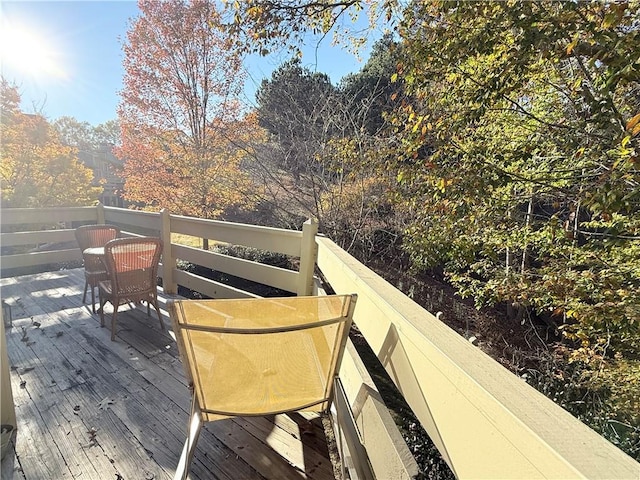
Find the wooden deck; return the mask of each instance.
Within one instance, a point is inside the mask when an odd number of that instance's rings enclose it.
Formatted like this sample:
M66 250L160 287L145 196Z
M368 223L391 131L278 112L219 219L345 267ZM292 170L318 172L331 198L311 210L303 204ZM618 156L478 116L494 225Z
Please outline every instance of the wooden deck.
M161 308L167 331L161 332L153 308L151 317L146 317L146 307L120 307L117 342L110 342L110 304L106 308L106 328L100 328L99 315L91 313L90 305L82 305L83 269L74 269L0 279L0 296L11 306L12 327L5 329L18 427L14 452L9 452L2 462L1 478L35 480L74 478L89 479L144 480L173 478L186 434L190 397L164 305L167 298L160 289ZM191 469L191 479L334 479L334 468L329 458L327 420L311 414L292 414L266 418L237 418L207 424L201 434Z

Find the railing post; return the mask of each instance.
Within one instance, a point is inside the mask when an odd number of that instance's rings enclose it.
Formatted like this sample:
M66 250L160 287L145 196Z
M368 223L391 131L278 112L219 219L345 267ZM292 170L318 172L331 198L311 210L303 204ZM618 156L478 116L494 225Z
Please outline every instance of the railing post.
M161 219L160 232L163 244L162 263L163 267L162 271L163 275L162 279L164 292L168 294L177 294L177 285L173 278L173 271L176 266L176 260L172 255L171 238L170 215L168 209L162 209L160 212L160 221Z
M105 214L104 205L100 202L99 202L96 207L97 211L97 221L96 223L100 225L106 223L105 220Z
M299 296L311 295L313 291L313 277L317 255L317 249L315 239L318 229L318 222L312 218L303 223L300 261L299 276L297 294Z

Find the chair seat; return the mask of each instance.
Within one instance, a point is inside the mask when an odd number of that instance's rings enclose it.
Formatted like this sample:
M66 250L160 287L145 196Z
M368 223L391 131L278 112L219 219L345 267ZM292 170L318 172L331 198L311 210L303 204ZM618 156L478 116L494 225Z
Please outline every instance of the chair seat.
M206 336L191 332L191 340L195 355L199 358L198 367L201 380L197 394L209 421L225 416L226 411L242 416L300 410L324 411L327 401L327 373L317 353L319 345L326 340L317 336L323 332L298 331L285 333L275 338L263 335L229 335L223 334ZM226 368L218 368L223 363Z
M109 301L113 300L117 301L121 304L133 302L139 302L154 297L153 292L145 292L141 293L133 288L128 293L126 286L120 289L118 293L118 300L115 299L111 281L109 279L107 274L107 280L103 280L98 283L98 287L101 292L109 298Z
M86 278L93 281L96 286L99 281L108 279L109 277L108 273L106 270L102 270L92 271L85 270L85 278Z

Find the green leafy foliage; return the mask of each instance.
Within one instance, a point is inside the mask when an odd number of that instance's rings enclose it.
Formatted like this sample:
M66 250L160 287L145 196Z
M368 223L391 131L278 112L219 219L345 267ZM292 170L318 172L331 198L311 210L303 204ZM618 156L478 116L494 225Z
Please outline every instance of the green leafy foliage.
M575 340L585 355L637 351L640 300L638 274L639 208L638 135L628 135L636 127L630 120L640 109L638 90L638 2L628 4L568 2L430 2L407 7L401 30L405 52L401 73L415 101L406 104L395 120L408 162L392 164L400 173L399 200L418 212L408 232L406 245L418 269L444 264L451 281L480 305L511 301L559 324L568 339Z
M120 145L120 127L117 120L108 121L95 127L86 122L81 122L74 118L68 116L64 116L57 119L53 122L53 126L56 130L62 142L66 145L72 146L77 148L81 151L90 151L98 149L101 144Z

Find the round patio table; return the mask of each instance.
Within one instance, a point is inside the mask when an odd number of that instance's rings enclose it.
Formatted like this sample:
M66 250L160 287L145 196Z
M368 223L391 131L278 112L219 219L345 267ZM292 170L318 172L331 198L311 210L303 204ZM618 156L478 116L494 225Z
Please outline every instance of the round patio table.
M104 265L103 258L104 260L105 251L104 247L92 247L88 248L83 251L83 255L91 256L92 257L97 257Z

